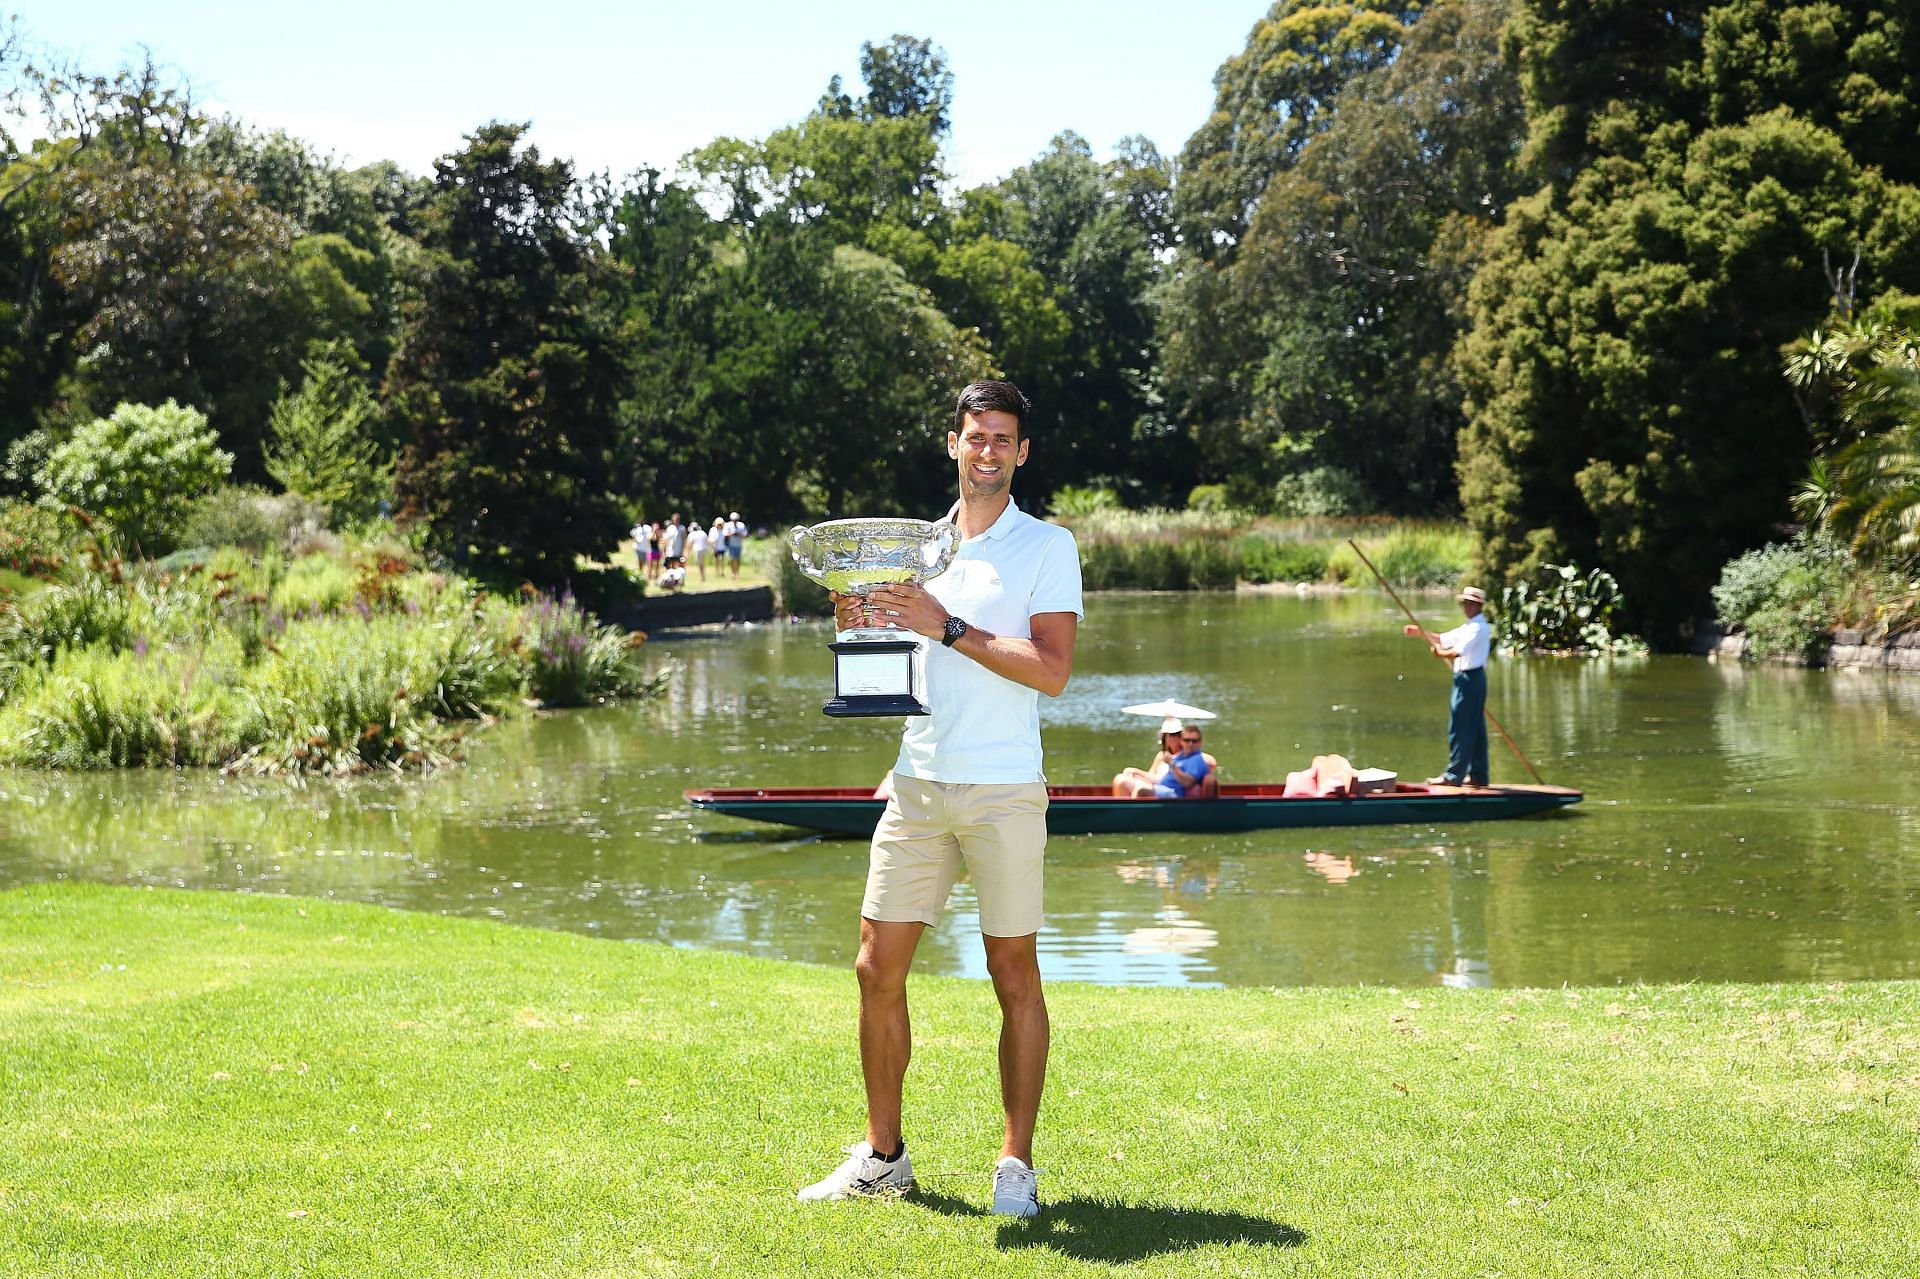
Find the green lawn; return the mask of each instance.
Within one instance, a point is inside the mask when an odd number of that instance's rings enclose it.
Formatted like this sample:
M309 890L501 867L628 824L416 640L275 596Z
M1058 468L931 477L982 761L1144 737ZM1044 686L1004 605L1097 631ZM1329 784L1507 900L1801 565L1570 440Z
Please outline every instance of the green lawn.
M850 973L309 900L60 885L0 892L0 1268L4 1276L872 1275L1097 1274L1892 1276L1920 1274L1920 986L1912 983L1549 991L1052 989L1055 1049L1039 1147L1043 1215L1029 1224L984 1216L997 1133L992 993L982 982L917 978L908 1135L924 1190L905 1200L802 1207L792 1199L861 1129Z

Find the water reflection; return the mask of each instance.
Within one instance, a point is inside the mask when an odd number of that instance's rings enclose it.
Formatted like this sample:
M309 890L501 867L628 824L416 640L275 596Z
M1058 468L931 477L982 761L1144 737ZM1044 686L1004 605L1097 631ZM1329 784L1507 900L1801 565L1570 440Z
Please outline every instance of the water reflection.
M1549 779L1584 786L1591 801L1569 814L1525 822L1212 835L1061 838L1050 846L1044 964L1054 978L1181 985L1391 984L1528 985L1630 981L1920 976L1920 784L1909 765L1920 745L1920 679L1873 673L1819 673L1672 658L1625 663L1500 662L1492 679L1492 707ZM594 933L837 964L850 962L865 865L864 843L751 826L688 810L679 793L691 785L870 784L891 764L898 725L828 720L817 712L832 677L824 627L772 625L660 646L683 670L661 705L534 717L477 736L469 766L424 779L298 784L184 774L0 775L0 883L63 877L330 896ZM1207 737L1231 779L1277 778L1327 750L1417 776L1437 768L1443 750L1446 680L1399 637L1391 602L1369 596L1096 596L1069 694L1045 709L1049 773L1055 781L1101 782L1141 752L1141 723L1118 706L1173 693L1222 711ZM926 970L984 975L974 903L964 884L920 952ZM1495 757L1496 778L1522 777L1517 761Z

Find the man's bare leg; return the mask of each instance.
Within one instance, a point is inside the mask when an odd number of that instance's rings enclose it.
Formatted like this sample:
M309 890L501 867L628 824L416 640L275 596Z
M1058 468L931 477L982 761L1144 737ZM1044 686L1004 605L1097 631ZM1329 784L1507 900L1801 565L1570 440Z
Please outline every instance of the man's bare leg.
M898 1149L901 1137L903 1080L910 1060L911 1029L905 984L917 945L927 925L919 922L885 922L861 918L859 954L855 965L860 987L859 1042L868 1109L867 1142L877 1152L885 1154Z
M1006 1127L1001 1156L1012 1155L1032 1167L1032 1144L1044 1083L1050 1028L1037 959L1036 933L1018 937L984 937L988 968L1004 1018L998 1051Z

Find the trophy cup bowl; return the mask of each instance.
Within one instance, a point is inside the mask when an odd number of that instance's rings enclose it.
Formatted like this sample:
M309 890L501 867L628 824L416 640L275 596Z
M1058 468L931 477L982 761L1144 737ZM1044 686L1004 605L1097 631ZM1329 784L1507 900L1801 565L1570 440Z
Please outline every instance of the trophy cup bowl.
M898 518L867 518L830 521L791 529L787 539L794 562L805 575L834 593L864 596L880 585L895 583L923 584L946 571L960 547L961 533L952 522ZM924 644L919 637L895 628L864 628L839 633L831 646L836 658L836 696L822 708L826 714L838 717L923 715L929 712L917 693L915 676Z

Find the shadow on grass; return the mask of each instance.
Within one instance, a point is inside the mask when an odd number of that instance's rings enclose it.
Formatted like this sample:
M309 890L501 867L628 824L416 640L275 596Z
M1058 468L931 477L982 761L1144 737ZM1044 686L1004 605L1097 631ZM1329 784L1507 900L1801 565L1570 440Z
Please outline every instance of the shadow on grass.
M1240 1213L1176 1208L1164 1205L1127 1203L1115 1200L1075 1197L1062 1200L1043 1200L1039 1217L1026 1221L1008 1220L1000 1227L997 1242L1002 1249L1047 1248L1075 1259L1110 1263L1129 1262L1213 1244L1243 1243L1276 1247L1297 1247L1307 1242L1307 1234L1296 1227L1269 1219ZM985 1210L969 1202L921 1188L906 1201L950 1216L985 1216Z

